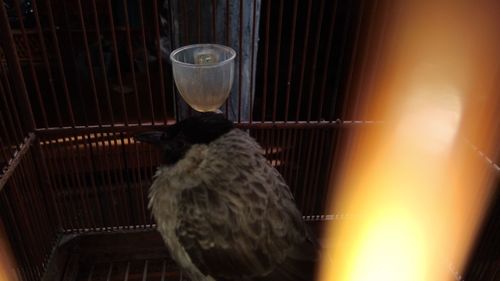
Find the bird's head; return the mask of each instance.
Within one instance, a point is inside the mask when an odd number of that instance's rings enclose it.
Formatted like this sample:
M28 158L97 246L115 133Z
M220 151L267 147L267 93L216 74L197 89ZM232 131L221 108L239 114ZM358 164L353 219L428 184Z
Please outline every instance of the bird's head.
M168 126L162 131L155 131L143 132L133 136L137 141L153 144L162 150L163 155L162 162L167 165L171 165L182 159L191 146L195 144L207 144L233 129L233 123L227 119L221 114L211 112L207 112L196 116L190 117L175 124Z

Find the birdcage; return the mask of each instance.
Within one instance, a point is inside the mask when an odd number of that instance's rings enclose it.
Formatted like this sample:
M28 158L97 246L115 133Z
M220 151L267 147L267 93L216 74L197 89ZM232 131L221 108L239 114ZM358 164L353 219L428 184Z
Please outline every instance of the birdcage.
M378 77L384 41L393 36L390 15L398 15L398 1L256 0L225 1L221 0L153 0L82 0L4 1L0 9L1 46L0 51L0 167L0 222L17 264L15 275L24 280L182 280L182 275L170 259L147 208L147 192L160 159L157 150L133 140L134 133L171 124L194 113L182 100L174 84L168 54L177 47L197 43L215 43L230 46L237 52L234 83L229 98L220 110L240 128L246 130L263 146L267 158L286 179L306 220L319 234L324 222L350 219L346 212L330 213L325 206L335 190L335 179L342 167L340 162L356 148L357 132L377 129L384 121L363 111L374 99L371 86ZM500 265L498 196L497 195L465 273L467 280L494 280ZM470 149L483 159L485 170L498 170L498 155L485 155L483 145L472 142ZM451 268L450 275L459 281L462 277ZM494 134L488 145L498 140Z

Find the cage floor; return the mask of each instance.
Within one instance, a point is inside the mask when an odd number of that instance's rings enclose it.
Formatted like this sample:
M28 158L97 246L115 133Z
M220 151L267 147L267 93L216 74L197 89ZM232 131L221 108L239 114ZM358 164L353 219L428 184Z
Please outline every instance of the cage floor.
M43 280L48 281L133 281L146 281L153 280L158 281L189 280L185 275L184 277L169 255L159 234L156 230L152 230L78 234L72 234L64 236L55 251ZM315 233L319 235L322 223L318 222L308 222L308 224Z
M150 231L114 233L89 234L68 236L62 240L69 240L60 244L46 274L44 280L79 281L109 281L122 280L132 281L139 280L143 281L154 280L172 281L185 280L175 264L169 257L159 234L155 231Z

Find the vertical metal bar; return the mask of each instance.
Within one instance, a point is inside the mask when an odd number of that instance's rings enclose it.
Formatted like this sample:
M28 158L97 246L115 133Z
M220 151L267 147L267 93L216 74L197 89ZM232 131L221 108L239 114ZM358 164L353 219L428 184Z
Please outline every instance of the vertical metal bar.
M317 147L317 153L313 162L312 177L312 183L311 185L313 192L309 201L309 206L311 206L311 214L317 214L322 211L323 205L319 205L318 202L320 202L322 197L325 194L319 194L324 192L324 184L320 186L320 178L322 174L320 173L321 171L325 172L321 168L324 164L323 158L325 154L325 140L326 130L322 129L320 133L321 137L320 136L319 144Z
M84 212L87 217L87 221L85 225L86 228L92 228L97 229L97 224L95 218L95 214L93 206L90 202L89 190L89 185L86 180L85 174L87 170L84 164L85 162L85 156L82 156L83 153L82 150L86 150L85 139L81 136L77 136L74 138L72 137L70 138L71 144L75 151L73 153L69 152L74 156L72 160L75 167L76 175L79 182L82 203L84 207ZM84 175L82 180L80 176L81 172Z
M143 274L142 277L142 281L147 281L148 269L148 260L146 260L144 264Z
M49 174L52 188L52 192L53 202L56 210L62 210L59 212L60 216L59 220L61 225L59 225L61 229L65 229L66 225L65 221L67 212L64 210L65 206L63 200L59 200L58 195L60 195L61 185L61 180L59 176L55 175L55 171L59 171L59 168L55 166L53 160L55 156L52 152L53 150L52 145L52 141L43 141L43 153L45 157L45 162L48 169L52 172Z
M86 102L83 95L83 89L86 89L82 82L81 74L77 71L73 71L73 78L76 83L75 87L78 94L79 101L77 101L77 105L79 103L83 112L83 124L88 127L89 122L88 118ZM69 46L75 46L73 39L73 28L70 23L69 12L67 8L66 1L62 1L62 13L64 14L65 32L68 40ZM68 51L71 58L71 62L75 70L81 67L78 62L75 54L75 50L70 47ZM86 81L84 85L88 84ZM72 110L70 107L68 110Z
M242 39L243 33L243 0L239 0L239 39L238 43L239 49L239 57L238 55L239 60L238 67L239 65L238 78L239 76L238 85L238 122L241 122L241 113L242 91L242 60L243 54L242 50L243 38Z
M292 78L293 66L295 46L295 38L297 21L298 1L299 0L294 0L293 14L292 19L292 23L290 43L290 51L288 61L288 68L287 79L286 92L285 109L284 118L285 124L288 120L289 106L290 101L290 97Z
M217 0L211 0L212 14L211 30L212 32L212 42L215 43L217 42L216 27L216 14L217 4Z
M302 92L303 88L305 71L306 67L307 57L308 46L310 27L311 18L312 4L313 1L308 1L308 6L307 11L305 31L305 35L303 48L301 64L301 69L299 85L297 103L296 112L296 116L295 121L298 122L300 118L301 105L302 97Z
M137 189L138 192L140 192L139 201L140 199L139 206L140 208L139 213L141 214L141 218L144 223L146 221L146 217L144 211L144 201L142 189L143 187L142 175L141 168L142 166L140 160L141 160L138 148L139 144L135 143L135 149L137 164L137 174L139 181L139 186Z
M322 206L327 206L328 201L331 195L333 187L334 187L334 183L332 179L332 172L336 167L335 151L339 148L339 130L335 129L327 133L331 134L327 139L330 147L329 151L325 153L326 161L327 165L325 171L326 171L325 184L326 189L325 194L322 200Z
M7 164L11 157L7 154L3 148L3 147L5 147L8 145L5 145L1 137L0 138L0 148L1 148L3 149L0 149L2 153L3 161ZM3 172L2 170L2 174L3 176Z
M197 32L198 42L196 43L201 43L201 20L202 22L201 15L201 0L197 0L197 8L196 6L197 12L197 23L198 23L197 28Z
M119 171L117 171L119 165L113 163L120 163L119 159L115 159L114 155L119 152L113 147L117 147L115 140L115 133L103 133L103 137L105 140L103 142L106 149L106 169L109 171L112 182L110 194L112 194L113 201L119 202L122 201L122 204L118 204L117 214L120 214L116 222L117 226L121 225L125 225L127 221L125 212L123 202L120 197L123 197L122 194L123 189ZM115 200L115 196L119 198Z
M135 99L137 112L138 124L141 125L142 123L140 104L140 99L139 101L137 82L134 64L134 57L132 45L131 32L128 9L128 3L126 0L122 0L122 4L124 8L124 13L126 33L128 51L129 55L129 63L131 68L132 80L134 88Z
M316 71L317 65L317 61L322 29L323 24L324 10L325 1L322 0L320 6L320 14L318 18L316 30L315 46L313 56L313 60L311 72L311 79L310 83L307 110L307 122L310 122L311 118L312 101L313 101L315 81L317 75Z
M39 160L37 163L39 167L40 165L42 170L41 177L45 177L41 182L46 186L48 186L51 202L48 202L48 204L52 204L55 211L57 222L53 227L62 227L62 220L59 209L59 206L56 201L55 194L55 190L54 186L55 182L52 176L52 173L48 173L54 171L49 168L49 164L47 160L46 146L46 142L40 140L36 148L38 152L35 152L37 157ZM54 229L55 231L59 229ZM32 162L35 163L35 161Z
M111 279L113 268L113 263L110 263L109 268L107 274L106 281L111 281Z
M272 140L271 134L274 133L272 130L268 129L264 129L263 131L265 138L265 150L266 156L268 159L269 160L270 155L272 151L272 145L271 138ZM271 162L270 160L269 162Z
M180 1L182 7L182 11L183 19L182 21L184 29L183 34L183 45L186 45L190 43L190 41L189 34L190 36L189 19L187 9L187 1Z
M83 229L87 225L88 217L87 209L85 205L85 201L83 197L84 189L84 185L80 179L79 170L76 166L75 155L76 151L72 151L71 149L74 145L72 138L73 137L63 138L64 144L60 146L61 152L61 156L64 160L64 165L68 171L67 175L71 180L72 184L65 187L71 188L68 193L68 195L75 199L73 199L74 204L71 205L74 209L75 218L78 219L74 222L77 224L77 228ZM81 217L78 216L78 206L81 206L83 213ZM82 204L77 204L80 202Z
M255 49L254 51L255 45L255 40L256 18L256 8L257 4L256 0L253 1L252 22L252 28L251 37L252 35L251 44L251 57L250 78L250 100L249 107L250 105L249 121L250 125L253 121L253 107L255 94L254 93L254 83L255 85L254 76L254 72Z
M107 72L106 67L104 61L103 46L102 48L101 37L100 26L96 4L95 1L97 0L92 0L91 3L94 13L94 21L96 32L97 37L98 49L100 64L103 74L103 78L105 91L108 104L108 109L110 118L111 126L115 126L114 112L111 99L110 90ZM84 32L85 34L85 29Z
M7 118L5 118L8 122L9 123L10 131L16 141L16 144L22 141L22 133L20 136L16 130L16 127L12 116L13 114L9 105L6 98L6 93L0 79L0 94L2 98L1 102L5 105L6 112ZM6 129L6 131L5 131L7 135L9 134Z
M102 174L103 184L106 184L103 189L105 196L110 202L109 202L112 206L112 218L107 224L107 226L113 226L114 224L118 224L119 219L118 218L118 214L114 198L113 183L109 168L113 166L109 164L108 154L106 150L106 144L104 139L104 135L101 133L96 133L95 136L96 151L96 155L101 158L105 158L100 162L101 166Z
M230 35L230 27L229 29L230 19L229 6L230 0L226 0L225 21L225 44L228 45L229 45Z
M97 187L96 182L95 175L97 171L95 167L95 159L93 156L92 145L91 140L89 135L83 135L83 140L85 151L85 155L87 160L87 164L89 169L91 185L93 190L95 199L94 200L96 207L97 211L97 215L101 220L100 225L97 220L96 218L96 227L105 225L105 218L103 212L100 199L99 191Z
M119 192L114 192L113 188L118 188L117 183L116 174L110 172L113 166L111 165L109 159L109 155L111 152L108 145L106 145L106 136L102 133L98 135L97 143L96 147L102 147L101 155L104 159L102 168L105 170L107 182L107 193L113 207L115 218L109 225L110 227L115 226L120 226L120 219L122 219L122 215L117 208L116 203L118 201L115 196Z
M36 181L37 172L35 169L35 164L34 158L31 152L27 154L27 161L25 161L29 175L29 183L28 188L35 187L35 192L34 196L33 201L37 201L39 204L35 206L34 213L39 215L40 217L41 226L43 227L44 233L42 233L45 238L43 245L46 258L47 259L49 254L51 250L51 246L50 241L56 237L52 237L52 235L55 231L52 224L50 215L47 210L46 202L43 201L44 196L40 193L44 191L39 181Z
M229 46L230 34L230 28L229 26L230 20L229 5L230 1L228 0L226 0L225 21L225 45ZM232 101L231 94L230 92L230 96L226 99L225 104L225 111L226 119L229 115L229 106L231 99Z
M22 114L25 130L32 131L36 128L36 124L32 110L32 108L25 82L23 72L20 63L13 37L9 22L9 19L4 5L0 5L0 39L6 59L15 82L16 90L22 100L21 104L23 115Z
M126 190L123 191L126 202L125 206L126 206L127 217L128 225L132 225L135 221L133 215L133 204L131 195L133 186L132 185L134 181L131 181L130 177L131 173L133 178L134 177L129 164L128 163L128 158L127 151L129 151L132 146L133 141L129 138L124 136L124 132L120 132L120 139L123 145L121 147L121 155L123 163L123 168L120 164L120 170L122 174L125 174Z
M19 168L19 175L20 175L18 183L21 185L18 189L20 194L25 201L30 203L25 205L26 215L24 218L27 224L36 234L33 232L34 237L33 244L37 246L35 250L38 254L39 264L43 262L44 258L43 254L47 249L43 241L47 239L47 230L48 224L42 221L41 213L45 211L44 207L40 205L40 200L35 199L35 192L38 187L34 184L32 175L29 174L28 167L26 167L27 157L21 160Z
M54 107L53 108L55 111L59 126L61 127L63 126L62 119L60 111L58 97L57 99L53 76L48 57L48 53L42 28L41 26L39 13L36 1L32 2L36 26L36 31L39 40L41 44L41 51L45 67L46 72L48 76L48 80L51 92Z
M13 109L13 114L16 127L18 130L19 138L17 139L21 142L24 135L24 133L22 129L23 128L21 124L20 117L19 113L15 104L13 97L12 89L8 80L5 67L7 67L1 64L0 64L2 75L4 79L5 82L4 86L5 85L4 89L8 103L5 103L6 107L10 109Z
M10 135L8 132L8 130L6 124L5 124L3 115L2 113L1 115L2 111L0 111L0 124L2 128L2 131L5 132L5 136L7 143L8 148L10 153L12 149L11 148L12 144L16 143L18 141L13 141L10 139ZM7 146L0 146L0 148L3 152L3 148ZM10 158L6 158L7 160Z
M128 119L128 112L125 100L125 94L123 80L121 70L121 66L118 52L118 48L116 36L116 32L115 28L113 11L111 3L111 0L106 0L111 32L113 50L115 65L117 73L117 77L119 86L123 113L124 115L124 122L126 127L129 124ZM134 88L135 93L137 93L137 87ZM134 86L135 86L135 78L134 80Z
M159 30L160 25L157 1L153 1L153 7L154 19L155 31L157 47L157 55L159 71L160 90L162 102L163 120L164 125L168 124L167 123L167 118L166 101L165 97L166 93L165 88L163 66L163 61L161 52L160 29Z
M282 177L286 171L287 167L287 163L285 162L287 151L287 143L288 137L290 134L290 129L282 129L282 138L280 142L280 155L281 171Z
M283 176L288 184L290 185L289 174L290 176L292 165L291 167L290 160L291 147L292 136L294 135L295 131L294 129L288 129L287 132L287 136L286 141L284 146L285 152L284 158L285 168Z
M348 2L349 6L346 17L345 23L345 27L343 33L343 37L341 41L341 45L340 58L338 65L337 63L336 71L333 77L337 77L335 80L334 93L330 107L331 109L330 115L328 120L331 122L334 122L334 116L336 112L337 100L340 93L340 82L342 66L344 65L345 53L346 48L347 36L349 32L349 26L348 22L350 21L353 8L352 7L353 4L350 2ZM342 117L344 116L339 116Z
M153 97L152 93L151 80L149 66L149 58L148 51L146 43L146 38L144 21L144 17L142 3L144 1L139 1L139 14L141 29L141 35L144 58L145 68L147 83L146 82L148 92L149 94L149 100L151 111L151 120L152 120L151 124L155 125L155 117L154 108Z
M59 158L58 165L56 165L56 171L62 172L62 175L57 175L64 180L64 184L60 184L61 188L59 196L62 197L63 205L66 209L65 213L68 224L68 226L73 229L76 229L78 226L74 224L75 222L71 219L76 216L75 210L71 207L75 206L75 202L73 202L71 195L69 192L66 192L69 188L73 186L70 181L68 177L69 173L66 168L68 166L64 163L65 157L60 153L61 147L65 145L64 140L58 139L60 140L53 140L53 152L54 150L53 158ZM63 190L65 186L66 190ZM68 195L64 194L68 193Z
M315 145L312 143L315 143L317 138L317 130L312 130L312 131L309 137L309 143L307 147L307 155L305 163L304 161L305 170L303 178L303 184L301 194L301 199L300 208L304 213L308 214L309 210L307 205L307 198L310 192L311 186L309 186L310 175L310 171L312 167L312 157L314 153L314 149Z
M124 217L123 225L130 224L131 221L129 215L129 207L127 203L127 199L126 197L125 190L128 186L124 179L123 174L124 168L123 170L122 163L123 159L119 159L121 154L117 149L126 145L124 139L120 137L120 143L118 142L118 138L113 131L110 145L110 153L116 153L116 158L114 162L118 164L115 170L115 178L118 178L119 182L119 191L116 192L120 194L122 204L122 208L120 211ZM129 143L127 140L127 144ZM113 147L115 149L111 149Z
M381 57L383 44L385 40L387 29L388 24L389 20L388 21L388 16L390 12L390 5L386 4L382 17L382 24L380 33L376 48L375 55L375 60L373 64L371 76L369 80L367 88L368 88L367 93L371 95L373 91L378 71L379 71L381 62L380 63ZM369 99L366 99L365 103L369 103Z
M368 61L368 58L370 54L369 47L374 45L372 44L373 34L373 28L375 25L376 16L376 12L378 7L378 0L373 1L372 13L368 25L368 29L366 37L366 42L364 49L361 67L358 75L360 80L357 93L355 97L355 102L353 108L352 107L353 115L352 120L359 120L359 109L363 93L368 94L366 90L362 85L366 85L366 69Z
M264 78L263 87L262 106L261 111L262 117L261 115L261 120L262 124L265 120L266 116L266 105L268 82L269 57L269 49L270 41L269 43L270 29L270 24L271 2L272 1L268 0L266 9L266 25L265 38L264 61Z
M102 118L98 96L95 78L93 69L94 69L90 52L88 41L87 33L83 16L83 12L81 2L81 0L77 0L78 8L79 19L82 30L83 40L84 40L85 58L86 58L89 75L91 82L92 89L94 97L94 101L96 106L96 111L98 123L99 126L102 126Z
M275 163L273 165L280 173L279 161L279 157L280 151L279 141L281 137L282 131L281 129L274 129L272 130L268 130L272 133L271 138L270 155L271 159L271 163Z
M336 172L340 170L340 168L338 164L340 159L342 158L341 151L341 150L344 146L342 143L342 139L345 134L345 131L339 130L337 130L335 136L335 140L333 143L334 147L333 148L331 159L331 168L327 170L330 176L330 177L334 177L338 174L334 174L334 170ZM327 193L327 198L332 198L334 190L334 184L333 186L331 182L329 182L329 187L330 187Z
M300 132L296 129L291 129L291 133L288 142L287 146L288 148L286 159L286 161L288 165L288 169L287 176L286 174L288 184L291 185L292 183L292 177L294 174L294 169L296 164L295 159L296 150L298 149L297 140L298 132Z
M160 281L165 281L166 269L166 260L162 260L161 278Z
M66 77L60 50L59 45L54 19L52 8L51 0L49 0L46 2L48 14L48 21L50 26L52 37L53 44L55 49L55 53L57 58L59 70L61 77L64 92L66 100L67 107L72 126L75 126L75 120L72 107L71 100L69 96L68 84Z
M63 189L60 194L67 205L71 210L72 215L68 216L70 220L78 217L78 213L76 208L78 200L74 198L73 190L78 188L74 169L72 169L71 163L68 163L69 159L68 158L71 153L68 152L67 143L67 138L57 140L57 148L54 149L59 150L59 159L58 164L61 166L57 169L62 171L65 181L65 185L63 185ZM80 228L80 220L72 221L73 229Z
M351 56L349 75L348 77L347 84L345 92L343 105L342 110L342 118L347 119L347 111L349 103L350 94L354 72L356 60L357 60L359 40L361 27L361 23L363 22L364 7L365 1L361 0L360 9L359 7L360 14L357 25L354 44Z
M282 30L283 18L284 1L280 0L279 15L278 24L277 47L276 45L277 50L275 66L274 81L274 91L273 104L272 121L275 122L276 120L277 102L279 78L280 63L281 41Z
M304 136L304 129L300 129L299 132L298 148L296 156L296 161L293 162L300 163L297 165L299 165L294 178L293 183L293 187L292 191L295 196L299 195L298 194L299 184L299 172L304 166L302 159L303 142Z
M128 281L129 277L130 267L130 263L128 260L126 267L124 278L124 281Z
M326 54L324 62L322 81L320 93L319 108L317 117L317 121L320 122L322 118L321 118L323 111L323 106L325 94L326 85L328 77L331 50L332 48L333 37L336 20L338 0L335 0L333 10L333 15L330 24L328 35L326 51ZM333 111L335 108L330 109Z
M47 113L46 115L45 104L41 95L41 92L37 74L34 66L32 53L30 43L28 39L24 25L23 17L21 13L20 5L18 1L14 1L14 5L16 12L16 14L19 20L19 26L21 30L22 37L26 45L27 52L30 71L33 79L32 81L34 86L36 95L39 103L42 116L43 124L44 128L48 128Z
M34 241L37 241L35 233L33 228L28 220L30 217L26 212L26 207L22 200L19 194L20 185L18 179L17 181L17 176L11 178L12 186L11 185L12 194L13 198L10 198L15 206L18 213L20 215L16 217L16 222L18 222L22 231L24 235L22 236L27 240L23 241L27 246L29 256L36 261L41 259L40 253L39 253Z
M165 0L169 2L168 3L169 17L170 23L168 26L169 30L167 31L173 36L169 36L170 38L170 42L172 49L176 49L179 40L176 40L173 35L174 33L174 27L176 24L174 20L174 9L172 6L172 0ZM171 84L172 106L174 119L179 120L178 98L176 92L176 87L173 76L173 72L169 70L170 71L168 71Z

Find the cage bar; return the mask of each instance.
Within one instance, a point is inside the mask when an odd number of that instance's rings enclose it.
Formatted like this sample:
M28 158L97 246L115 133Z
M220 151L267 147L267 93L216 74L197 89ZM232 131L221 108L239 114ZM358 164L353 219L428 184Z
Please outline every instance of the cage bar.
M398 12L393 0L317 1L225 0L105 1L38 1L32 0L32 23L19 2L8 10L7 6L0 7L0 200L0 219L4 224L18 264L18 271L23 280L38 281L53 267L59 250L67 246L75 253L81 250L78 239L90 239L106 233L112 237L142 233L156 234L154 221L147 207L147 192L162 155L155 148L135 141L133 136L139 132L159 129L195 113L183 103L176 89L162 42L170 42L169 49L196 42L221 43L236 48L239 56L234 78L239 84L232 89L232 99L221 107L226 115L234 119L235 127L247 131L263 148L265 157L281 174L289 186L306 220L312 222L338 219L325 214L324 207L336 190L333 184L341 172L341 165L361 141L358 132L383 128L386 124L363 111L372 99L377 70L382 69L382 47L391 35L390 15ZM120 256L119 251L108 256L67 255L61 279L72 275L75 280L185 280L166 253L140 253L139 242L129 255ZM497 199L491 210L470 264L469 276L494 279L498 263L488 260L498 246ZM487 149L494 146L499 134L493 131L489 139L470 148L484 161L485 171L498 175L498 149ZM242 86L248 72L250 87ZM244 64L243 52L252 61ZM478 194L473 200L486 200ZM494 151L488 156L482 151Z

